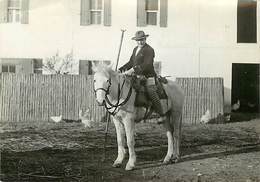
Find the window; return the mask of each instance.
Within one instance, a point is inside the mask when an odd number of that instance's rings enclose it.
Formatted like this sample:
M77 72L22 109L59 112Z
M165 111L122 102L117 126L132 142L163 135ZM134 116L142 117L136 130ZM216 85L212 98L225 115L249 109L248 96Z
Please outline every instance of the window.
M158 0L146 0L146 9L145 7L146 13L146 21L147 25L157 25L158 20L157 19L159 13Z
M237 42L240 43L256 43L257 41L257 1L255 0L238 0L237 15Z
M8 12L7 21L10 23L20 22L21 14L21 9L20 0L8 0Z
M81 17L80 24L83 26L95 24L96 25L100 25L102 24L106 26L110 26L111 24L111 0L81 0L81 14L80 19Z
M154 62L154 68L157 75L161 75L161 62Z
M142 27L144 26L151 25L163 27L167 27L168 6L168 0L137 0L137 26Z
M29 0L0 0L0 23L15 23L28 24L29 22Z
M102 0L91 0L90 3L90 7L92 8L90 8L91 24L101 24L102 18Z
M16 68L15 65L2 65L2 72L16 73L14 72L16 72Z

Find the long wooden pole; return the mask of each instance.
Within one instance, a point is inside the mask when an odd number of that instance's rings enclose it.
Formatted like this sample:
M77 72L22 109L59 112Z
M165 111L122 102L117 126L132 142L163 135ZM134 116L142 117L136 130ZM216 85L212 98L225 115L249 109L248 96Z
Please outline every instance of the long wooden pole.
M106 113L105 119L106 121L105 136L104 144L103 148L104 146L104 153L103 157L102 162L104 162L106 158L106 147L107 139L108 131L110 120L110 115L107 111Z
M106 118L105 116L106 122L105 136L104 147L104 156L102 160L103 161L105 161L106 157L106 148L107 138L109 126L110 120L110 115L107 111L106 114ZM122 44L124 35L124 32L127 30L121 30L121 38L120 43L119 50L117 58L116 66L115 70L117 71L119 59L121 51Z
M124 35L124 33L126 30L121 29L121 37L119 49L117 59L116 66L115 70L117 71L119 59L121 51L122 44Z

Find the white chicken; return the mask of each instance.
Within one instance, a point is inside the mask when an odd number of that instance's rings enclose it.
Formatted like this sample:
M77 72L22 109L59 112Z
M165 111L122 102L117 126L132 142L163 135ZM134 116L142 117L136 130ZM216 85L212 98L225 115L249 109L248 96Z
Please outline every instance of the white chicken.
M209 110L207 110L204 115L203 114L200 120L201 123L205 124L209 122L211 118L211 115Z
M51 119L52 120L56 123L60 122L62 119L62 115L58 116L52 116L50 117Z
M247 103L248 107L253 108L257 105L254 103L249 102Z
M91 128L92 126L92 122L94 121L92 121L90 112L89 107L83 114L83 112L80 108L79 113L79 117L81 121L84 125L86 127Z
M236 100L238 101L236 103L232 105L232 111L237 111L240 107L240 100Z
M231 115L229 114L225 116L225 121L229 122L230 120L231 122Z

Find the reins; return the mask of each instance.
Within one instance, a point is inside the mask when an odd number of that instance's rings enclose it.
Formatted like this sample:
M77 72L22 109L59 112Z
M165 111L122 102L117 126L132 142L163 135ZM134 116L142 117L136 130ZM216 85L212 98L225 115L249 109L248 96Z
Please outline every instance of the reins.
M103 103L108 113L114 116L118 111L118 108L121 106L125 105L129 99L132 93L132 86L131 84L126 98L121 102L120 103L121 97L120 99L122 92L123 88L125 84L125 78L122 84L121 89L120 87L120 83L118 83L117 100L115 104L114 104L109 100L110 88L112 84L111 81L111 77L108 81L109 85L108 85L107 89L103 88L99 88L93 91L96 93L99 90L101 90L105 92L105 101ZM111 111L112 110L114 111Z

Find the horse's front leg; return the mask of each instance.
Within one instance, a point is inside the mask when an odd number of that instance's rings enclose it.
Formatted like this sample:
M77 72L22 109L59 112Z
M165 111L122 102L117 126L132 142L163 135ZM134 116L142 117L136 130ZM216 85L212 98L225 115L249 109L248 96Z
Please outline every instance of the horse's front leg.
M126 166L125 170L130 170L134 169L136 161L136 156L134 146L135 145L134 132L135 123L133 118L132 117L127 115L124 119L123 123L124 123L126 133L128 149L129 151L129 160Z
M123 123L117 119L118 118L113 117L113 121L116 129L117 138L118 148L118 155L115 161L114 162L113 167L120 167L124 159L125 155L126 152L124 147L125 145L125 133Z

